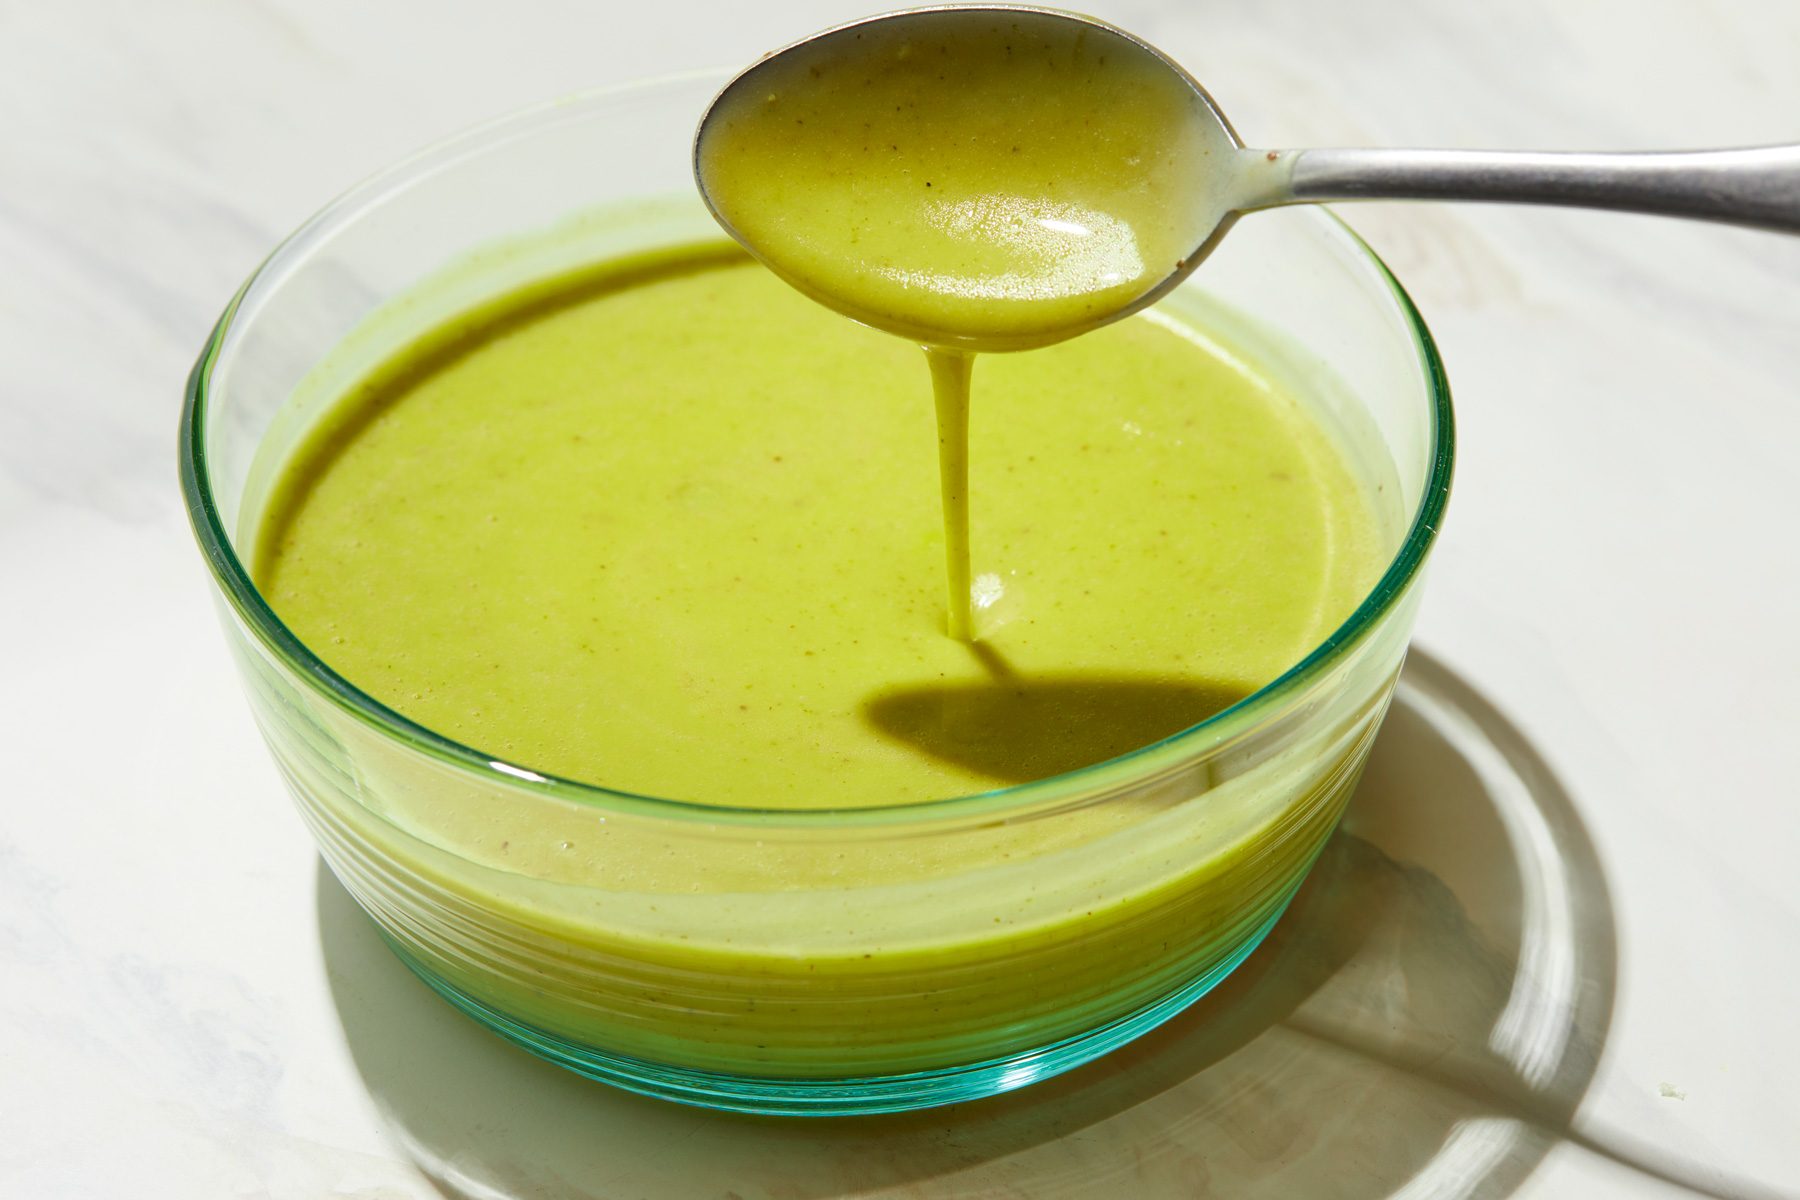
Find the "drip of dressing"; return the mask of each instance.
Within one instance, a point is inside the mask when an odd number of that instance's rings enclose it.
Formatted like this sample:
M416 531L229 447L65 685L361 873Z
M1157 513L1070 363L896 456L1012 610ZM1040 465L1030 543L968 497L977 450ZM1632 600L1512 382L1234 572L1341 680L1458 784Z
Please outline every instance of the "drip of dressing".
M1215 121L1193 119L1204 104L1177 69L1124 35L1080 23L1013 19L1001 12L950 10L843 28L767 60L742 76L715 102L696 146L696 170L707 198L726 230L799 290L852 318L924 345L935 392L944 506L950 636L972 641L967 471L971 355L1041 347L1089 331L1132 310L1192 255L1196 213L1211 208L1223 216L1236 147Z
M938 439L939 471L946 553L947 633L959 641L975 641L973 628L969 515L968 429L973 355L968 352L927 346L926 352L934 393Z

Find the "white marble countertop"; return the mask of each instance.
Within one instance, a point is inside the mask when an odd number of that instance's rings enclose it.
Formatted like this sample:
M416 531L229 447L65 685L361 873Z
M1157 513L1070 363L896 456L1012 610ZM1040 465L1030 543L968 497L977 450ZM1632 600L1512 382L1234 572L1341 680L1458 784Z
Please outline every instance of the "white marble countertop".
M1800 240L1635 217L1486 208L1364 207L1349 214L1407 283L1440 339L1460 405L1460 473L1403 692L1346 829L1276 940L1196 1014L1096 1067L999 1101L890 1121L802 1123L713 1117L625 1096L529 1060L436 1003L393 961L316 860L242 706L174 483L173 440L183 378L219 308L281 234L358 177L463 124L549 96L684 66L739 63L782 40L863 10L845 0L443 3L328 0L0 3L0 718L9 746L0 837L0 1197L574 1197L1305 1196L1800 1196L1800 870L1800 604ZM1526 0L1490 5L1423 0L1094 0L1093 10L1160 43L1195 69L1252 143L1650 148L1800 140L1800 8L1785 0Z

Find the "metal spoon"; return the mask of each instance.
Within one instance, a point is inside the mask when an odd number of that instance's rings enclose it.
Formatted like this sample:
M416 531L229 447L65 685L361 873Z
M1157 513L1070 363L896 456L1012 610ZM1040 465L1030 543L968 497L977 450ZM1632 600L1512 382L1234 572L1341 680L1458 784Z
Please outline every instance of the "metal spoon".
M1657 153L1592 153L1497 151L1353 149L1248 150L1210 96L1183 68L1155 47L1105 22L1059 10L1012 5L946 5L878 15L827 30L770 54L735 77L709 107L695 139L695 173L703 197L728 231L746 241L721 214L698 152L722 103L759 86L760 77L778 66L823 63L842 50L845 39L878 26L891 33L912 22L924 38L950 14L986 15L1047 32L1082 27L1128 53L1139 53L1180 79L1197 99L1190 119L1214 126L1200 132L1236 152L1214 156L1208 169L1222 174L1218 203L1193 213L1187 244L1193 247L1166 278L1111 316L1123 316L1159 298L1189 273L1243 213L1291 204L1377 199L1456 200L1608 209L1690 218L1800 234L1800 145Z

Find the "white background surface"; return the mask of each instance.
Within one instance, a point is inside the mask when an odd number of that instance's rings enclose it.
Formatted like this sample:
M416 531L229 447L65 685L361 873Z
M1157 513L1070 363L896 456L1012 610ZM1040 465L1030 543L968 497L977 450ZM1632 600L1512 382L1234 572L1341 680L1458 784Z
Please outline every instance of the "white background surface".
M529 1061L443 1010L395 967L317 863L241 705L174 483L174 429L184 375L229 294L284 232L359 177L464 124L553 95L672 69L737 62L865 6L824 0L647 4L0 0L0 721L8 757L0 816L0 1197L78 1197L639 1197L1379 1195L1800 1196L1800 871L1800 622L1800 240L1627 216L1371 205L1348 214L1406 282L1440 340L1458 399L1461 463L1419 630L1420 659L1337 849L1339 889L1291 917L1260 976L1223 995L1191 1026L1055 1089L918 1119L831 1126L709 1118L617 1095ZM1164 46L1206 82L1250 143L1646 148L1800 140L1800 8L1784 0L1368 0L1094 0L1091 9ZM1577 1067L1539 1088L1524 1067L1475 1066L1525 1004ZM1305 977L1301 1001L1265 1013L1270 992ZM1354 954L1312 954L1354 926ZM1235 1020L1253 1028L1224 1048L1207 1040Z

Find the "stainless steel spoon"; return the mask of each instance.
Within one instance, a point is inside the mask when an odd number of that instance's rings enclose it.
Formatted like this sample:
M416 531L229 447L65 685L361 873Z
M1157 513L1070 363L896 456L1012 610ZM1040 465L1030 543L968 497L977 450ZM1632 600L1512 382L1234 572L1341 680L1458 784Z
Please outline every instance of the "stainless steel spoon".
M695 172L703 198L719 214L697 151L721 102L744 88L757 88L759 75L779 60L790 66L834 54L833 43L856 30L914 22L926 36L934 19L950 14L990 14L1015 23L1040 22L1084 26L1163 65L1198 97L1191 119L1212 123L1237 154L1219 158L1212 169L1230 174L1218 191L1219 205L1193 214L1191 252L1164 281L1128 306L1127 312L1150 304L1186 276L1243 213L1292 204L1378 199L1453 200L1606 209L1689 218L1800 234L1800 145L1653 153L1582 153L1560 152L1356 149L1249 150L1203 87L1165 53L1115 26L1077 14L1027 5L945 5L877 15L827 30L774 52L735 77L709 107L696 136Z

